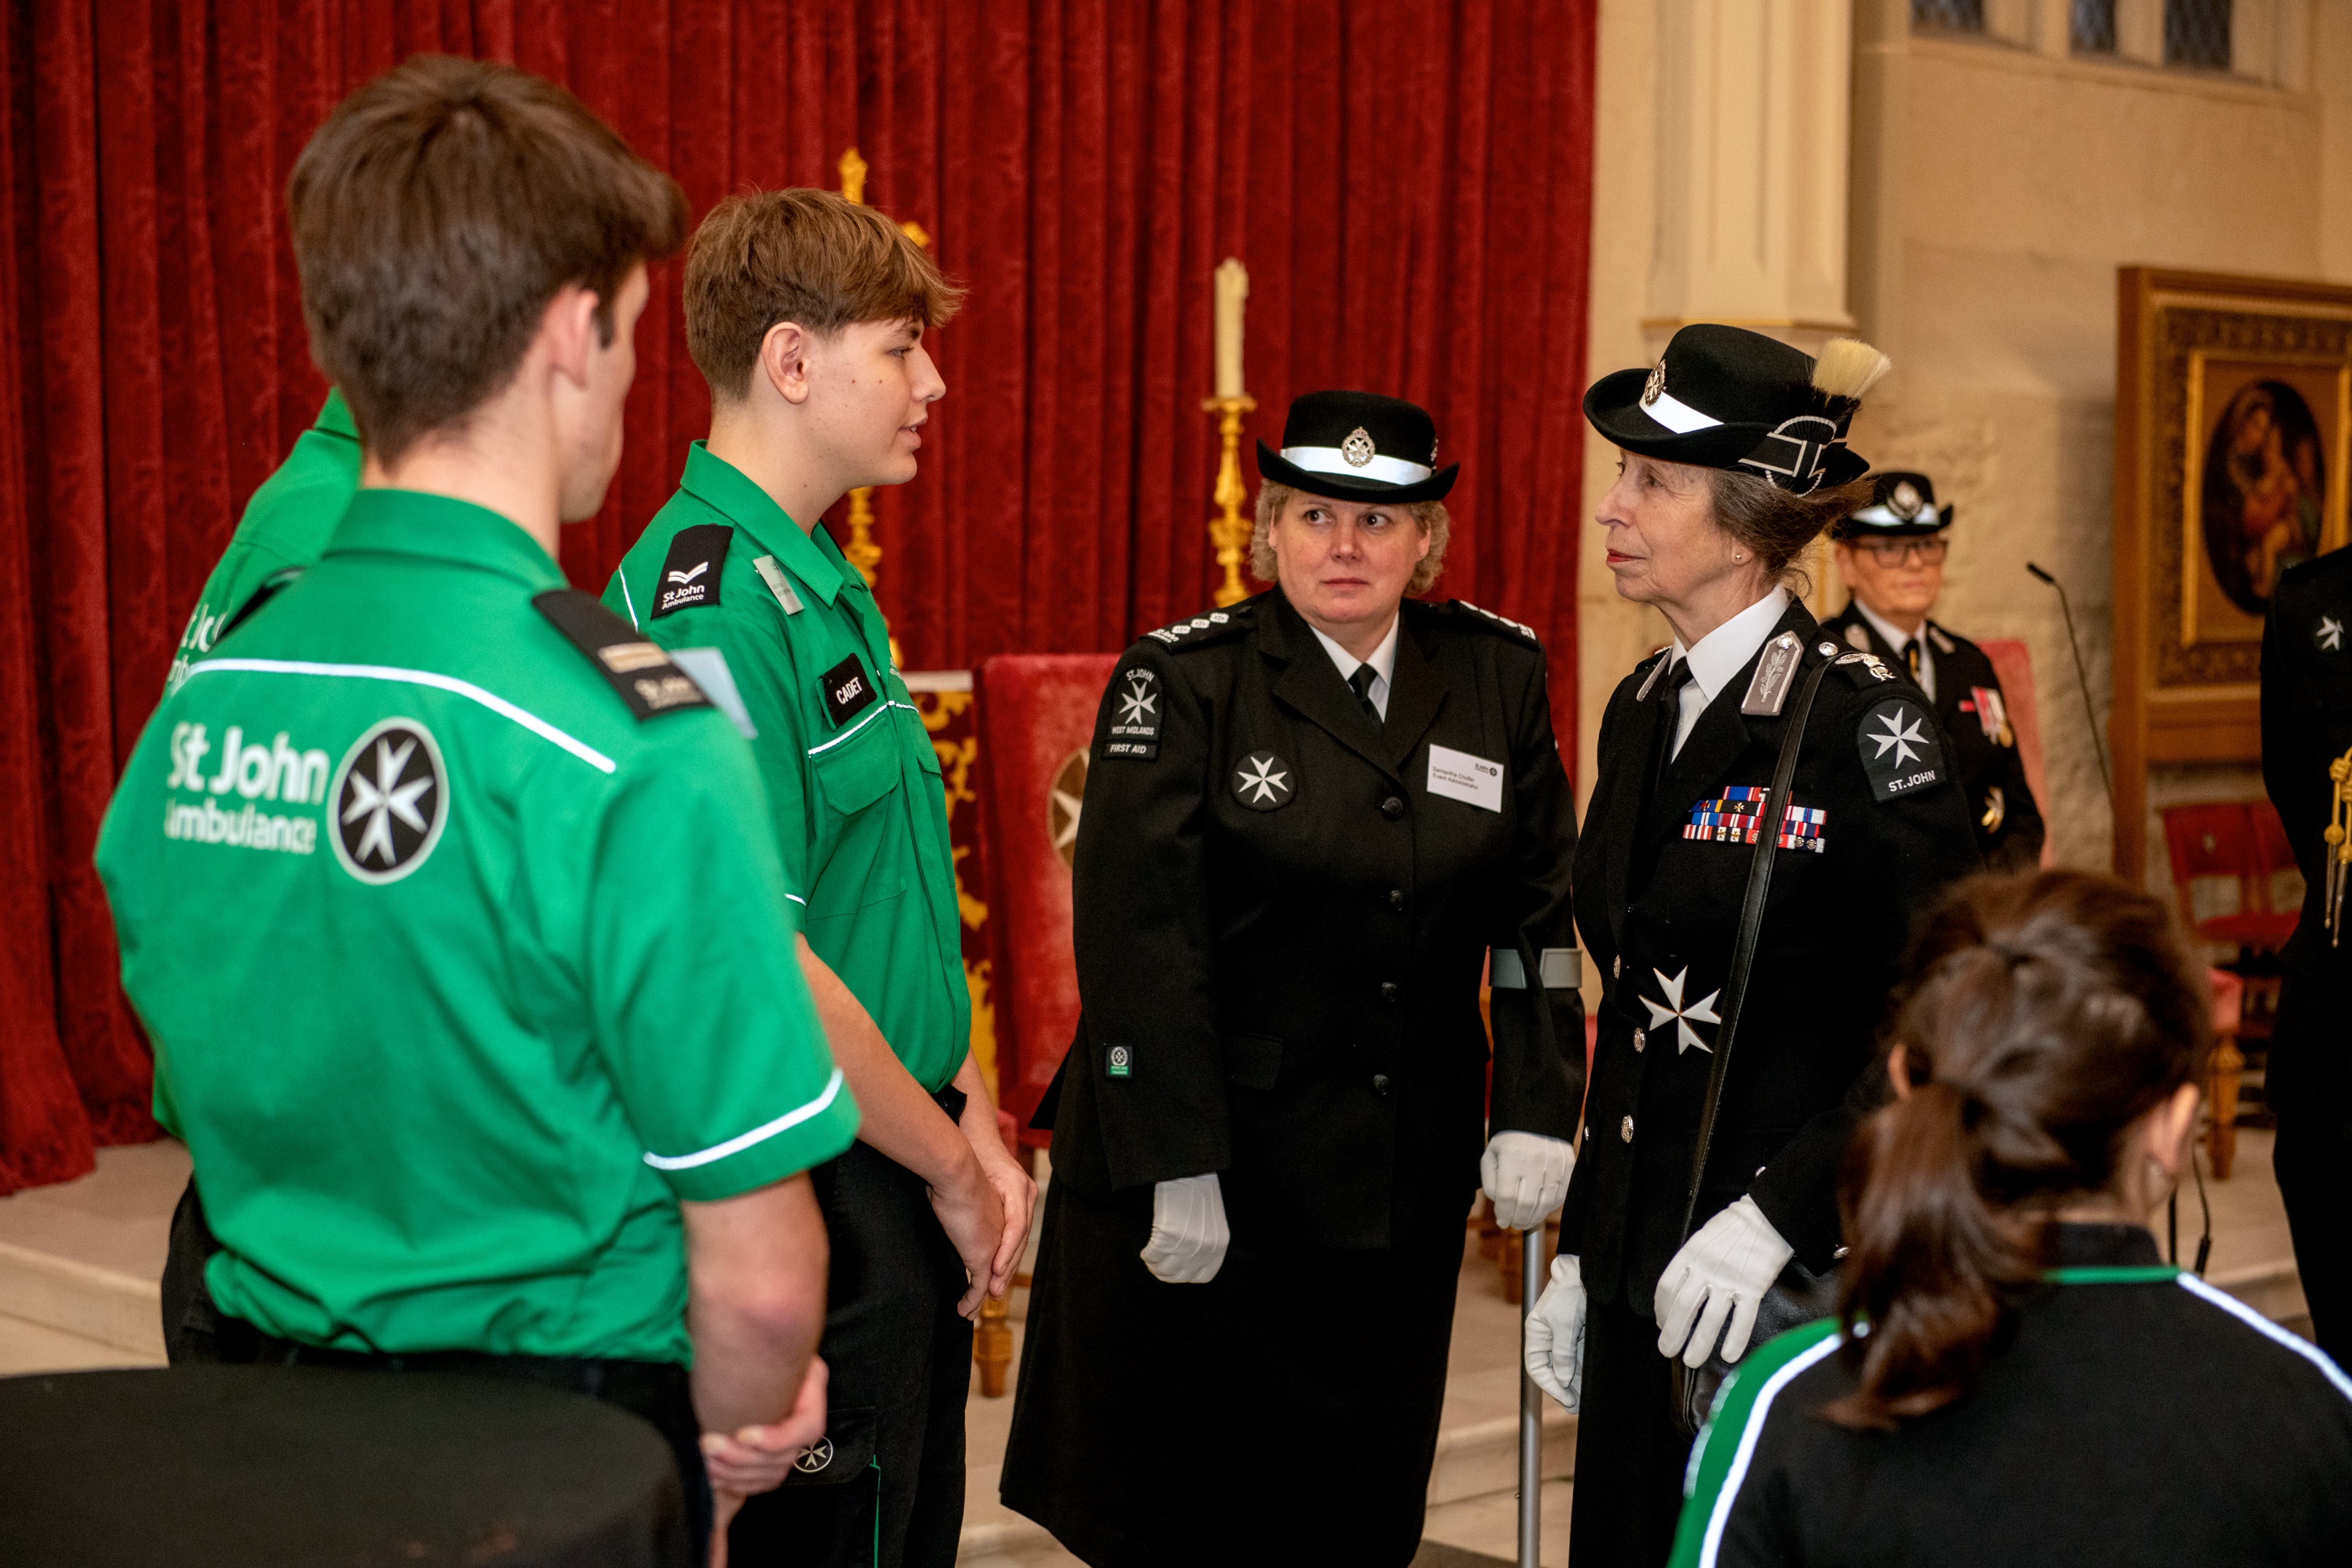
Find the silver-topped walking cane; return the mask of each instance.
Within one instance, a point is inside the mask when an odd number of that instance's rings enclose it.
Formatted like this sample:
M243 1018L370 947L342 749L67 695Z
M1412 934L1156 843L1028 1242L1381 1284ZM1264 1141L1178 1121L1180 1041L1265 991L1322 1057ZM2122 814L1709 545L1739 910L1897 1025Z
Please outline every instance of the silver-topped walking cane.
M1547 1233L1540 1218L1533 1228L1522 1234L1521 1297L1522 1321L1517 1513L1518 1568L1539 1568L1542 1449L1543 1393L1525 1368L1526 1324L1543 1286L1547 1272L1541 1249Z

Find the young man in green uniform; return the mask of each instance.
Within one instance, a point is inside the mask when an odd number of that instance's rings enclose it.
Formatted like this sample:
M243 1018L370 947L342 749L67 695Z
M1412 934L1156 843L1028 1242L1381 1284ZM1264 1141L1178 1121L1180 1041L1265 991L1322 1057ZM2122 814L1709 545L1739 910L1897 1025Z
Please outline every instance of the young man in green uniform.
M313 136L289 184L313 357L345 393L367 446L364 476L320 560L198 660L147 727L108 815L98 852L121 943L124 985L156 1044L158 1119L186 1140L220 1249L205 1270L212 1295L277 1364L473 1372L570 1386L646 1415L673 1445L697 1538L781 1475L824 1427L820 1331L826 1242L805 1172L849 1145L857 1119L794 962L783 873L761 831L760 777L741 739L688 676L560 574L559 522L593 514L617 463L647 259L674 249L685 217L681 193L563 90L504 66L425 58L362 88Z
M280 573L305 569L317 559L360 480L362 448L341 392L331 388L313 426L300 436L282 465L252 494L230 543L208 580L184 629L167 678L166 693L177 688L192 662L208 651L266 583Z
M1025 1239L1034 1187L1002 1146L990 1098L968 1051L970 1015L940 763L890 654L888 631L864 580L817 521L850 488L911 480L929 405L945 393L920 339L951 314L958 298L923 251L878 214L826 193L795 190L732 197L709 213L688 246L685 287L688 346L713 391L712 434L690 450L679 494L655 517L610 584L604 599L690 668L711 649L725 659L751 727L774 842L797 895L803 968L864 1117L859 1144L815 1176L836 1262L823 1349L834 1382L828 1439L779 1490L748 1506L731 1535L736 1562L760 1568L773 1561L945 1567L954 1561L961 1520L971 1312L1006 1287Z

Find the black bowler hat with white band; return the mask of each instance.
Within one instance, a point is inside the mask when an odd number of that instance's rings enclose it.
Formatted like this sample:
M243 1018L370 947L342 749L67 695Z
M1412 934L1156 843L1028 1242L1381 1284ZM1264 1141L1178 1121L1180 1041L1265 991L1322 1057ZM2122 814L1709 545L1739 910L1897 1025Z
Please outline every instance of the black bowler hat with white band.
M1859 400L1889 366L1883 353L1853 340L1831 340L1818 360L1761 333L1718 324L1693 324L1675 332L1657 367L1612 372L1591 386L1582 403L1589 421L1604 437L1627 451L1677 463L1755 474L1796 495L1850 482L1867 471L1868 463L1844 444Z
M1885 471L1874 476L1873 501L1840 521L1832 530L1833 538L1849 541L1877 538L1917 538L1937 533L1953 522L1954 506L1949 503L1937 509L1932 483L1926 475L1908 471Z
M1437 437L1432 416L1415 403L1378 394L1344 390L1304 393L1291 402L1280 453L1258 442L1259 470L1263 480L1331 498L1404 504L1443 498L1453 486L1460 465L1435 469Z

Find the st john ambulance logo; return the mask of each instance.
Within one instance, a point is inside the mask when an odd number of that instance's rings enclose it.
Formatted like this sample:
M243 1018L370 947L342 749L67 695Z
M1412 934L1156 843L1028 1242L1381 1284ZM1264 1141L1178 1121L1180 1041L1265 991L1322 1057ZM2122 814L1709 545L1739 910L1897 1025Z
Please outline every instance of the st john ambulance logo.
M1235 773L1234 786L1237 798L1246 806L1260 811L1274 811L1288 802L1294 792L1294 774L1289 765L1270 750L1249 754Z
M375 886L395 882L414 872L433 853L448 815L446 768L435 740L421 721L402 717L383 719L367 730L345 755L331 786L331 841L338 862L357 880Z

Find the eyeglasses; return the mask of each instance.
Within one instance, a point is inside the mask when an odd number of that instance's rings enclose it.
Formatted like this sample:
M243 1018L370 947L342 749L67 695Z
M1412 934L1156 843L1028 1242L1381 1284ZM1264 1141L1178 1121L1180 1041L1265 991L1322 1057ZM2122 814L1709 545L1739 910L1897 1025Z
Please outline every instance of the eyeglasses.
M1939 537L1924 538L1891 539L1871 539L1855 541L1857 547L1869 552L1880 567L1895 567L1906 563L1915 554L1921 563L1932 566L1942 564L1948 553L1948 540Z

